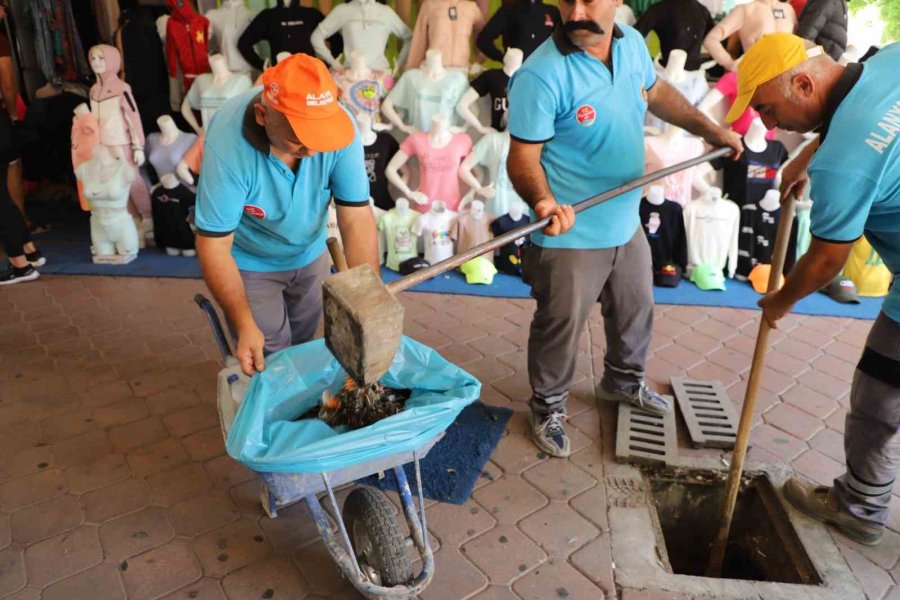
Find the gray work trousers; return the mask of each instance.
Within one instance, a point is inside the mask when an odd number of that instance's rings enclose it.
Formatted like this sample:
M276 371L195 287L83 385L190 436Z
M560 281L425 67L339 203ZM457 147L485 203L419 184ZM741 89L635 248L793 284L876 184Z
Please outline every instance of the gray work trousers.
M900 324L881 312L875 321L868 336L865 349L853 377L850 400L851 406L846 418L844 446L845 445L847 473L834 480L834 489L840 508L871 524L883 525L887 522L889 504L900 459Z
M322 282L330 271L330 262L326 252L307 266L297 269L276 272L240 271L246 294L254 320L266 337L264 353L268 354L310 340L315 335L322 312Z
M630 241L619 247L587 250L528 247L523 260L523 276L537 304L529 335L527 365L532 394L531 407L536 414L545 414L552 411L565 411L568 394L575 368L579 341L593 306L600 300L607 346L601 385L611 391L636 387L643 379L653 320L652 269L650 249L642 228L638 227Z

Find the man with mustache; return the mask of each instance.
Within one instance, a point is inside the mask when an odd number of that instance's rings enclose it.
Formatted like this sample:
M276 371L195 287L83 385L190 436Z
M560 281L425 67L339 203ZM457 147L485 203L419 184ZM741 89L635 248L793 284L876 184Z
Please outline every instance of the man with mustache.
M900 269L900 92L900 44L887 45L864 62L841 66L814 44L786 32L765 36L745 54L738 66L738 96L727 117L734 120L748 105L756 108L767 127L802 132L819 130L819 138L786 169L781 192L800 196L808 180L811 184L811 246L792 270L783 287L760 300L763 316L774 329L798 300L826 286L844 267L854 242L863 234L896 278L871 329L853 377L845 431L846 473L835 479L833 487L816 485L797 477L787 481L784 488L785 497L808 515L837 527L846 536L862 544L877 544L883 536L900 456L900 288L895 281Z
M579 339L594 303L600 298L607 343L603 377L596 391L602 399L627 402L658 415L672 410L668 402L645 385L644 370L653 321L652 270L649 246L639 222L640 190L635 190L581 213L576 221L570 205L644 175L643 124L646 110L716 145L733 147L735 157L742 151L740 136L713 123L657 75L642 36L634 28L614 23L616 9L623 0L561 0L560 8L563 25L529 57L512 79L509 92L509 129L512 139L508 160L508 174L518 192L539 218L553 215L551 225L533 237L534 245L523 259L524 276L537 303L528 343L528 371L532 390L532 435L537 446L551 456L566 457L571 447L565 431L566 403L575 367Z

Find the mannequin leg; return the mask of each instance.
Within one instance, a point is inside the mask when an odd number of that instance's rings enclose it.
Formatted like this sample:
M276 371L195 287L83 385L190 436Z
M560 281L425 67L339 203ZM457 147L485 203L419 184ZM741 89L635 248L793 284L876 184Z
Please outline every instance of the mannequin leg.
M110 238L103 214L92 213L90 220L91 238L94 254L98 256L108 256L116 253L115 245Z
M116 253L122 255L138 254L138 232L133 221L127 211L123 210L111 218L110 228L115 242Z

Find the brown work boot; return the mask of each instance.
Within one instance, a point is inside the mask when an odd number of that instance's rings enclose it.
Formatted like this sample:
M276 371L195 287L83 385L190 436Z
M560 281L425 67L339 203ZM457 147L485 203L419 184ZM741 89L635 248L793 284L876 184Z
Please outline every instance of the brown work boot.
M884 528L867 523L851 515L841 511L834 496L832 488L827 486L818 486L799 477L793 477L786 482L783 487L784 496L793 505L808 516L825 523L833 525L845 536L861 544L868 545L877 545L881 540Z

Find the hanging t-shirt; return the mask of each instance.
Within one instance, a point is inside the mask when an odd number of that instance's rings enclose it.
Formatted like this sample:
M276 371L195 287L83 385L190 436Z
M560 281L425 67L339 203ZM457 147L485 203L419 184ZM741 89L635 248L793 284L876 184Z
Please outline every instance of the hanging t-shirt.
M197 135L192 133L180 132L171 144L162 144L162 133L153 133L147 136L147 158L159 178L166 174L174 173L178 164L197 140Z
M864 235L853 244L850 255L843 269L844 276L850 278L856 286L860 296L873 297L881 297L887 295L891 286L892 274Z
M474 218L469 212L461 212L452 223L450 233L452 240L456 242L458 253L464 252L491 239L490 220L488 216L484 215L479 219ZM484 256L492 260L493 256L493 252L488 252Z
M195 248L194 235L187 220L189 212L195 205L195 193L182 184L172 189L168 189L161 185L154 189L151 196L155 243L158 248L173 248L181 250L191 250Z
M503 2L485 25L476 38L477 48L488 57L498 62L502 62L506 50L510 48L521 49L526 60L532 52L546 40L561 22L559 7L532 0L514 0L510 2ZM494 43L499 37L501 41L502 51Z
M750 203L757 203L764 197L766 192L774 187L777 172L781 165L787 160L788 152L782 143L776 140L768 141L766 148L760 152L752 151L744 142L744 151L737 161L727 158L716 159L711 163L715 169L723 169L723 192L740 207Z
M373 123L378 123L382 121L380 109L381 103L388 93L394 87L394 79L389 71L371 71L371 77L353 81L344 71L333 71L333 78L340 91L340 102L346 106L354 116L367 113L372 119Z
M400 264L406 260L417 256L416 239L418 235L414 228L420 217L419 213L409 210L405 216L401 215L397 209L387 210L378 220L377 227L384 234L387 257L385 264L390 270L399 271Z
M688 102L694 106L698 105L710 90L709 85L706 80L705 73L698 71L685 71L682 78L675 80L670 79L666 77L665 71L663 65L657 64L657 72L660 78L670 84L683 95ZM647 111L645 119L645 125L656 129L661 132L665 132L670 125L649 111Z
M399 144L394 137L386 131L376 132L376 139L372 144L364 147L364 155L366 171L369 179L371 196L375 202L375 206L385 210L391 210L394 206L394 202L389 193L388 183L385 172L388 163L400 148Z
M738 262L736 277L745 281L756 264L771 264L775 245L776 235L781 214L780 207L773 211L767 211L756 203L744 205L741 210L741 227L739 237ZM797 239L797 228L795 223L791 229L783 271L786 274L791 270L795 262Z
M460 165L472 149L471 137L463 133L452 134L449 142L444 146L435 148L431 145L427 133L418 132L409 136L400 146L400 150L411 157L416 156L419 161L419 191L425 194L429 200L425 205L414 204L414 208L421 212L429 211L434 200L442 200L450 211L456 211L461 199L458 171Z
M429 79L421 69L409 69L401 77L388 95L394 106L407 111L407 122L417 129L426 132L430 130L432 118L435 114L442 114L448 117L450 126L460 126L462 122L456 111L456 106L469 87L468 78L462 70L446 69L441 79Z
M450 233L451 226L456 216L455 212L446 209L439 211L431 210L421 215L411 228L416 235L422 235L424 242L424 257L431 265L453 256L453 243Z
M714 24L710 11L696 0L664 0L652 6L643 14L634 26L644 37L654 30L659 38L664 66L671 51L675 49L684 50L687 54L685 68L692 71L699 69L702 63L701 55L702 43L707 33L713 28Z
M667 139L662 136L650 136L645 138L645 168L647 174L699 156L703 153L703 142L697 137L686 135L682 135ZM664 197L684 206L692 199L692 187L696 172L696 167L691 167L669 175L655 184L662 185L664 189Z
M490 95L491 101L491 126L498 131L506 130L508 102L507 94L510 77L501 69L488 69L471 82L471 87L481 96Z
M723 198L712 202L703 199L690 201L684 209L685 228L688 241L688 263L686 273L689 275L693 268L701 264L709 264L718 269L726 269L730 278L736 273L740 219L740 210L734 202Z
M213 42L227 61L228 69L233 72L250 72L252 68L240 53L237 46L240 36L252 20L253 14L242 4L236 5L225 5L220 8L216 8L204 13L206 17L210 22L213 36Z
M730 71L721 77L714 87L726 98L728 109L733 104L737 96L737 73ZM759 113L749 105L745 110L731 125L732 130L743 136L747 133L753 120L759 117ZM773 140L775 136L775 129L766 132L766 140Z
M661 205L654 204L643 198L639 207L641 221L651 250L652 263L654 272L664 265L679 265L683 271L687 265L687 240L683 215L683 207L679 204L666 199Z
M522 276L521 266L522 254L522 249L530 245L530 235L500 247L495 263L498 269L506 274ZM513 230L526 225L530 222L529 216L524 214L520 219L515 220L508 214L504 214L491 222L491 230L495 238Z
M485 211L495 217L506 214L509 210L514 201L523 201L509 179L506 166L510 143L509 133L504 132L486 134L476 143L472 151L478 164L486 166L488 171L490 181L494 184L493 188L495 193L493 197L485 200Z
M208 127L213 115L230 99L250 89L253 83L249 76L243 73L234 73L224 81L216 82L212 73L205 73L198 76L188 92L186 97L192 109L201 111L202 124L204 128Z

